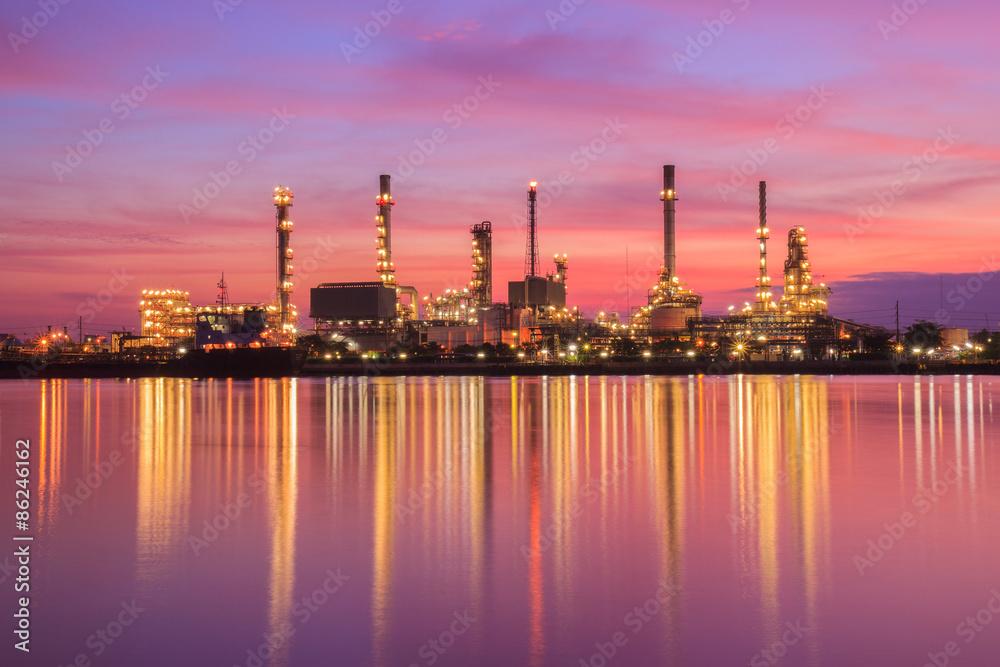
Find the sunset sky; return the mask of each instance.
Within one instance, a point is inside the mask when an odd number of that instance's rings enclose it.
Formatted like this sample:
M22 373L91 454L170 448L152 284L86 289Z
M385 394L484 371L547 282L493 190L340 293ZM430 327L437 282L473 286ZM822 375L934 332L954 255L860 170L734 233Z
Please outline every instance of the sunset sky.
M816 278L832 285L831 314L888 326L898 298L903 324L922 316L965 328L1000 327L997 203L1000 156L1000 54L995 45L1000 8L987 0L823 3L768 0L682 2L570 0L543 2L264 2L260 0L179 0L171 3L7 0L0 9L3 32L0 251L5 282L0 331L19 334L84 318L87 333L138 325L137 301L142 288L190 290L193 303L212 303L223 271L233 301L264 301L274 290L274 209L269 194L278 183L293 188L298 307L308 312L308 287L321 282L375 281L374 203L380 173L393 175L393 257L399 282L425 295L470 281L470 225L490 219L494 230L494 300L506 299L506 282L523 276L525 191L530 180L540 181L539 245L546 271L555 252L569 254L569 300L590 315L641 303L662 259L661 165L677 165L678 271L689 287L703 294L709 315L753 299L756 270L757 180L767 180L771 279L779 287L788 228L805 224Z

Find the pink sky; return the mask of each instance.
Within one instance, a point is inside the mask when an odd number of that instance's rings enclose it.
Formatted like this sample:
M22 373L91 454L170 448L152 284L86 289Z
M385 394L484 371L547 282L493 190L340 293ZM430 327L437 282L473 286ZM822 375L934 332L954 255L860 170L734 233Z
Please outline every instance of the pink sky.
M587 313L639 304L662 258L661 168L664 163L678 166L678 271L714 314L752 297L756 268L757 180L768 180L772 280L780 286L785 234L793 225L806 225L815 273L834 286L832 313L884 325L898 297L904 321L932 316L957 326L998 326L995 211L998 148L995 28L1000 10L988 2L905 4L914 14L894 13L893 4L852 1L825 4L752 0L688 3L621 2L503 3L472 2L331 4L242 2L234 7L205 0L158 4L117 2L52 4L46 17L37 1L13 0L0 9L6 53L0 61L4 118L0 239L6 283L0 330L21 333L87 316L86 332L138 326L137 301L143 288L188 289L196 303L212 303L219 274L225 272L234 301L266 300L275 281L272 188L280 183L295 190L293 245L302 282L294 301L307 312L307 287L321 282L375 280L374 200L381 172L394 175L393 257L399 281L427 295L470 280L470 225L488 219L494 224L495 299L523 272L525 233L512 220L524 212L527 181L551 184L566 170L573 181L539 211L539 243L545 269L553 252L569 254L569 299ZM182 211L231 161L239 172L197 213ZM719 191L753 154L762 162L736 191ZM403 179L400 161L420 145L434 149ZM352 42L374 13L385 23L368 42ZM305 273L305 260L332 243L332 257ZM82 145L88 156L66 168L67 148ZM860 208L877 213L866 230L856 226ZM262 131L271 141L258 149L242 142ZM876 204L895 184L897 192L884 211ZM593 143L601 154L585 158L579 148ZM86 301L104 296L100 312Z

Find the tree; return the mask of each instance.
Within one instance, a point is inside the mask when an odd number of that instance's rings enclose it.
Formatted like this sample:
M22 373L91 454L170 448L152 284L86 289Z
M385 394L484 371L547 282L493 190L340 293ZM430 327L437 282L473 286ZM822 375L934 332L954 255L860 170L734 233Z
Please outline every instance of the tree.
M890 342L892 335L888 330L882 329L876 329L867 333L862 336L862 343L864 351L868 353L887 353L892 351L892 346Z
M935 348L939 347L942 343L942 333L943 327L936 322L924 320L917 320L907 328L904 336L904 340L907 348L918 348L922 349Z

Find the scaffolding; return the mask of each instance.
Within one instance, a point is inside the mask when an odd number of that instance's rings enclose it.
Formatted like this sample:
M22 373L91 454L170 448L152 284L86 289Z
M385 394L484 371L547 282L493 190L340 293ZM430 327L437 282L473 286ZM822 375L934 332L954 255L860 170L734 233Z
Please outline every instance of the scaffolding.
M146 343L159 347L170 347L179 345L182 341L192 338L195 332L195 311L189 302L189 292L173 289L156 290L144 288L139 305L141 328L141 336L146 339Z

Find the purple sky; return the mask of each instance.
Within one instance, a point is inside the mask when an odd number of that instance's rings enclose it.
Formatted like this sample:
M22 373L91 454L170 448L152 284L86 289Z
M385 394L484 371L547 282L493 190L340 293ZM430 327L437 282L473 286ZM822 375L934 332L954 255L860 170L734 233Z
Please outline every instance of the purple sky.
M569 254L569 300L589 313L639 304L662 259L661 167L678 165L678 271L690 287L704 294L708 314L752 298L756 268L757 180L767 179L772 279L779 286L788 228L806 225L815 274L834 287L832 313L886 325L898 298L903 322L936 315L954 326L998 326L996 196L1000 166L996 30L1000 9L986 0L956 3L804 2L753 0L686 3L632 2L374 2L352 3L183 0L165 3L10 0L0 8L5 53L0 61L4 118L0 234L5 282L0 331L24 332L85 317L86 332L138 324L137 301L143 287L189 289L194 303L212 303L223 270L234 301L263 301L274 290L273 188L280 183L296 191L293 239L300 282L294 301L307 312L307 287L321 282L375 280L374 202L380 172L394 175L393 257L400 283L434 294L470 280L470 224L493 221L496 298L523 272L525 189L530 179L551 193L562 172L567 184L556 197L542 196L538 236L545 269L556 252ZM859 225L861 208L874 214Z

